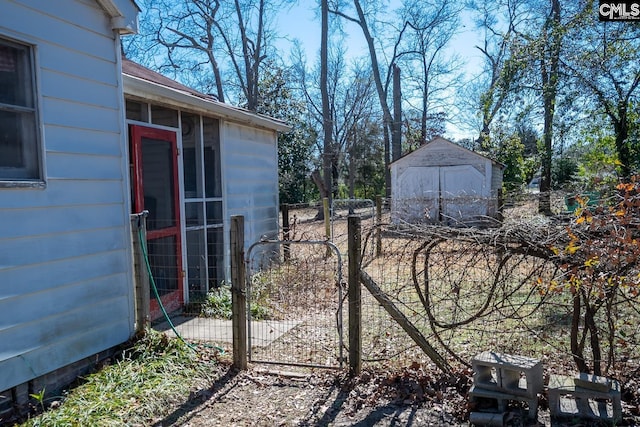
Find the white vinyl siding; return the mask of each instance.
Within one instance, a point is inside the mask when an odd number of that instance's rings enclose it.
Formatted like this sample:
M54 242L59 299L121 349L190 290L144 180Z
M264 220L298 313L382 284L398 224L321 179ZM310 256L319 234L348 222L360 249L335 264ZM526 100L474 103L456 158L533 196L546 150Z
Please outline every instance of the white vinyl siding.
M223 171L226 188L226 203L228 215L226 221L233 215L245 215L245 245L249 245L257 241L264 236L268 238L277 238L279 229L278 204L277 134L272 131L267 131L225 121L223 128L222 138L223 144Z
M0 373L0 392L122 343L132 335L134 326L131 239L129 228L129 194L126 174L128 166L122 107L118 43L112 30L111 20L97 2L85 0L13 0L2 2L0 17L0 36L23 41L33 47L36 59L43 155L47 182L46 188L0 188Z

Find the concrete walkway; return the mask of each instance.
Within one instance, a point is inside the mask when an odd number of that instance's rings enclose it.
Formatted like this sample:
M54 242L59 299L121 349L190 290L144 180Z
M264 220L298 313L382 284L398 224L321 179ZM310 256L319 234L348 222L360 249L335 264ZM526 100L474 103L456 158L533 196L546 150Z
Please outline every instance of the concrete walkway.
M232 330L232 320L196 317L177 316L171 319L176 330L185 340L191 340L222 343L232 343L233 339ZM263 347L267 346L295 327L302 323L302 321L285 321L268 320L264 321L251 321L251 345L254 347ZM153 327L154 329L165 332L170 336L175 337L175 334L167 321Z

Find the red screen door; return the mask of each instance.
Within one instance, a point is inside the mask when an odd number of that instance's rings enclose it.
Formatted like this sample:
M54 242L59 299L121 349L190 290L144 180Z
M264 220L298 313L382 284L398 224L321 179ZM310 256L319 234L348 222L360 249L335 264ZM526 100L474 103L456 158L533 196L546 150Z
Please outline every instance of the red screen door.
M179 309L183 304L183 284L180 221L176 133L169 131L140 126L130 125L133 192L134 212L149 211L147 222L147 248L151 270L158 293L167 312ZM158 318L162 313L152 288L150 314L152 320Z

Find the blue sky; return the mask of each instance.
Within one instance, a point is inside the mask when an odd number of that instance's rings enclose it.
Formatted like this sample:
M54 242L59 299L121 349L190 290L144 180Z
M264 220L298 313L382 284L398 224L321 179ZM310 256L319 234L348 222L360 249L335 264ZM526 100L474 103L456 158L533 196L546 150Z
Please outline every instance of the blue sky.
M313 63L320 49L320 22L316 12L317 6L316 2L302 0L296 5L280 12L277 23L277 30L280 36L285 38L278 43L283 54L287 55L293 44L290 42L294 39L300 40L305 52L308 63ZM480 51L475 47L478 43L477 33L473 31L473 27L467 16L463 15L460 32L451 44L450 53L456 53L463 57L467 63L466 72L469 76L477 73L481 59ZM347 49L347 56L362 56L366 51L366 45L360 28L354 24L348 24L344 27L348 35ZM471 136L460 132L452 126L448 126L447 130L448 136L457 139ZM393 0L393 3L399 4L399 0Z
M300 40L305 49L308 59L312 59L318 52L320 45L320 21L316 16L317 2L301 1L301 3L282 11L277 22L279 35L290 40L296 38ZM473 71L478 65L480 58L480 52L474 46L478 44L477 34L473 30L472 25L469 21L467 16L463 14L460 32L451 45L450 49L469 60L468 71ZM353 24L347 24L345 28L349 36L348 41L349 53L355 56L359 56L367 49L360 28ZM285 40L280 42L284 52L288 52L292 44ZM400 2L393 0L391 4Z

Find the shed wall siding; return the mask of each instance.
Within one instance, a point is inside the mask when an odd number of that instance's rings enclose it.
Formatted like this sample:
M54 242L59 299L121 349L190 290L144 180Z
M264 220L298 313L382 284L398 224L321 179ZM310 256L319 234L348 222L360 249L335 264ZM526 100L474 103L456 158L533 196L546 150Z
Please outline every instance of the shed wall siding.
M128 193L124 173L127 169L122 129L123 117L121 109L122 90L118 83L120 71L117 60L119 53L109 18L96 2L84 0L12 0L3 2L0 17L0 36L35 45L37 87L40 104L46 189L0 188L0 373L0 392L7 389L124 342L133 332L133 300L132 269L128 215Z
M245 246L250 245L264 236L275 238L278 233L278 193L277 136L275 132L263 130L228 122L224 122L222 129L224 175L227 216L224 221L229 222L229 217L233 215L243 215L245 219Z

